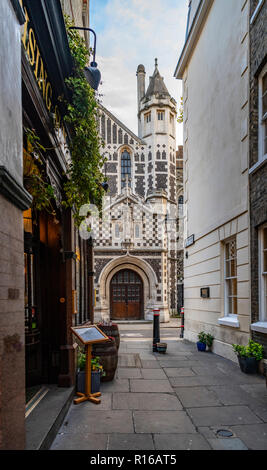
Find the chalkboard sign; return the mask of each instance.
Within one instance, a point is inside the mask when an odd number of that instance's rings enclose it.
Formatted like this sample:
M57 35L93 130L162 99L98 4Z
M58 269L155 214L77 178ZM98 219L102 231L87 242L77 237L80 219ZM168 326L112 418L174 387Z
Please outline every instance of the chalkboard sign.
M105 335L98 327L94 325L89 325L91 326L81 327L71 327L72 332L73 332L82 343L86 345L86 344L102 342L109 340L108 336Z

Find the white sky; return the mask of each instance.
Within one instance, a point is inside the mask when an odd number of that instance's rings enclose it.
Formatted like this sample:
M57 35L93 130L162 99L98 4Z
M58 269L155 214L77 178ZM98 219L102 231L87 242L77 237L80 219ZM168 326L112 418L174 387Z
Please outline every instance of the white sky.
M153 74L155 59L158 58L158 68L171 95L177 102L177 110L179 110L182 87L181 81L174 78L174 71L184 44L188 6L188 0L90 0L90 26L97 34L96 61L101 72L102 82L98 90L101 95L102 104L108 109L130 129L137 134L137 90L136 71L139 64L144 64L146 72L146 89L149 82L149 77ZM177 145L183 145L182 124L177 124ZM93 35L91 35L91 46L93 46Z

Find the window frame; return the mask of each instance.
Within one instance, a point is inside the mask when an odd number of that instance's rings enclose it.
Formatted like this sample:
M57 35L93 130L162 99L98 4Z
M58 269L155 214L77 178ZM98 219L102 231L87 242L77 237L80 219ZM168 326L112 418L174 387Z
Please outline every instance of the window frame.
M227 317L233 317L233 316L237 317L237 312L238 314L237 307L237 256L236 241L236 237L232 237L224 241L224 316ZM227 245L228 245L235 240L235 256L234 258L230 257L227 260L226 255ZM231 262L232 261L236 262L235 263L235 274L233 277L231 274L227 276L227 262ZM236 301L236 312L230 311L229 310L229 300L230 298L234 299L235 297ZM236 280L236 294L229 294L230 290L230 285L232 280Z
M258 162L261 162L267 159L267 111L263 116L263 80L266 75L266 82L267 80L267 62L264 67L259 76L258 83L258 140ZM267 97L267 88L264 95ZM265 150L265 138L266 140L266 153Z
M128 187L131 188L132 188L132 174L133 170L132 153L128 147L124 147L121 149L120 156L120 189L121 193L122 191L126 186L126 182L127 181L123 182L123 176L127 175L128 173ZM130 164L126 166L125 164L124 168L130 168L130 174L129 172L125 173L122 172L123 166L122 162L125 161L126 161L126 159L123 159L123 155L126 151L127 152L129 156L128 160Z
M267 230L267 222L259 228L258 234L259 264L259 281L258 285L259 293L259 321L267 323L267 271L263 271L264 263L264 250L267 254L267 245L264 249L264 231Z
M157 110L157 120L160 121L165 121L165 111L163 110ZM160 115L161 117L158 116Z

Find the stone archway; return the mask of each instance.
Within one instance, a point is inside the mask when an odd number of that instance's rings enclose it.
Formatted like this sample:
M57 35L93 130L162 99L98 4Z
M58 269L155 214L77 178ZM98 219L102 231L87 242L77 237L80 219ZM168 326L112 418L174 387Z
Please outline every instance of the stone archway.
M140 276L143 287L142 297L143 295L143 318L147 319L151 313L152 309L156 304L156 292L158 287L158 283L156 275L153 269L145 260L129 255L118 257L110 261L103 269L99 277L99 301L95 307L95 318L99 320L102 319L110 319L110 305L111 301L110 296L111 291L110 286L113 276L118 272L122 270L129 270L133 271Z

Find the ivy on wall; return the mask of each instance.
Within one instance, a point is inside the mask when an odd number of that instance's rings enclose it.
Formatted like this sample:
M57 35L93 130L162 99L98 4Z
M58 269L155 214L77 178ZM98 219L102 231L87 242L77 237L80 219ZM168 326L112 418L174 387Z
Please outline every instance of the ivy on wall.
M74 208L74 218L76 225L80 225L84 217L79 215L80 208L86 204L95 204L101 213L102 198L104 194L101 184L105 179L101 169L104 164L105 158L100 155L100 151L101 143L97 127L97 118L98 106L94 91L88 83L84 75L84 69L89 60L89 52L85 45L84 41L76 30L70 29L73 25L68 17L64 17L69 41L70 50L73 58L74 64L72 75L66 79L66 83L71 93L71 101L66 103L67 112L64 118L65 122L69 125L71 136L69 144L71 156L71 161L67 173L68 180L64 186L66 197L63 202L64 206Z
M84 41L76 30L70 29L73 24L66 15L65 21L69 44L74 66L71 75L65 81L70 93L70 99L64 101L66 111L63 119L68 126L70 134L68 145L70 151L71 159L65 176L67 180L64 184L64 193L62 203L63 207L70 207L73 211L74 222L78 227L87 215L80 215L80 210L83 205L95 204L101 215L102 201L104 191L101 185L106 179L101 171L106 159L100 153L100 149L103 144L98 133L97 122L98 105L94 90L89 85L84 75L84 69L89 60L89 53ZM25 187L33 197L32 208L37 211L45 210L54 215L53 205L54 193L52 186L46 180L45 170L42 166L43 162L39 155L47 150L40 144L40 140L33 129L25 129L27 148L24 152L24 183Z

